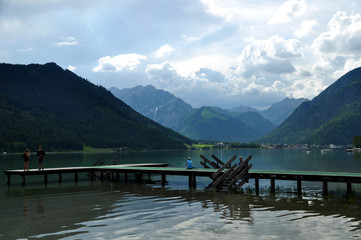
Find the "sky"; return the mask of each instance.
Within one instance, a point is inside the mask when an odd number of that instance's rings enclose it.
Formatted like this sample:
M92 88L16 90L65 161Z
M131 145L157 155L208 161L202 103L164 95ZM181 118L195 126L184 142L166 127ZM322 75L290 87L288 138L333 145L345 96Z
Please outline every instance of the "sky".
M208 106L215 106L226 108L241 106L251 106L261 109L287 98L307 98L311 100L348 71L361 66L361 1L357 0L330 1L326 0L153 0L0 0L0 62L16 64L25 64L54 62L63 68L69 70L93 83L104 87L131 88L140 85L151 85L171 93L195 107Z

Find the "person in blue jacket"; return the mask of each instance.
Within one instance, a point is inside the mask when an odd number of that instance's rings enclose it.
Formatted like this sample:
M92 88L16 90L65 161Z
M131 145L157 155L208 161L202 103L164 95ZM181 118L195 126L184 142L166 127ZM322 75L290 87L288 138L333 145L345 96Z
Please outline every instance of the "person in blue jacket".
M186 163L187 170L188 169L192 169L193 168L193 164L191 159L189 156L188 159Z

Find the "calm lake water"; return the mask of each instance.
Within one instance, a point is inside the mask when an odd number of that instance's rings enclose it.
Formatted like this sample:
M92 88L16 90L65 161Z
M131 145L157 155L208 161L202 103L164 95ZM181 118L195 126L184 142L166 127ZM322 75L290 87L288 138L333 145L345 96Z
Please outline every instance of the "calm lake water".
M63 182L59 184L57 175L48 175L48 185L44 185L42 177L27 177L25 187L21 186L20 176L13 176L9 188L6 184L6 176L1 172L6 169L21 169L23 165L22 155L18 154L0 154L0 204L1 208L0 229L0 239L236 239L361 239L361 185L352 185L357 195L348 200L345 196L345 186L341 184L329 184L329 197L322 197L322 184L315 182L302 182L304 194L301 198L296 195L296 182L276 181L277 192L272 196L269 191L269 180L260 181L261 191L259 197L254 194L254 181L243 187L245 193L239 194L217 193L205 189L211 179L197 177L197 189L189 189L187 177L167 176L168 184L163 188L160 183L160 176L152 176L151 181L146 176L143 183L135 183L130 176L127 184L122 178L119 182L97 181L90 182L85 174L79 176L79 181L74 183L72 174L63 174ZM191 156L196 166L200 168L200 153L209 158L214 154L225 162L234 155L246 157L252 153L253 169L277 169L346 172L361 172L361 155L357 153L349 153L338 151L321 154L320 150L313 150L310 155L298 150L247 150L239 150L134 152L121 154L117 164L136 163L167 163L174 167L184 167L187 156ZM114 157L114 153L83 154L79 153L46 154L44 167L89 166L102 157L107 163ZM37 161L33 153L30 162L30 168L37 168Z

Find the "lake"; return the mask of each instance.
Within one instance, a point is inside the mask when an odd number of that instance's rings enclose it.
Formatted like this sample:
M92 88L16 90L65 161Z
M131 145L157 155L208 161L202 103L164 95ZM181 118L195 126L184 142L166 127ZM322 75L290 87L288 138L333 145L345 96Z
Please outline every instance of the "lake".
M89 181L86 174L79 175L79 181L75 183L71 174L63 174L63 182L59 184L57 175L48 175L48 184L44 185L42 177L27 177L25 188L21 186L21 177L13 176L9 188L6 183L6 177L2 171L6 169L23 169L22 154L0 154L0 201L1 207L0 230L0 239L235 239L356 239L361 238L361 187L358 183L351 185L357 194L350 198L346 197L346 184L329 184L329 196L322 197L322 184L317 182L302 182L303 196L297 196L296 182L288 181L276 181L276 195L269 193L269 180L260 181L261 190L258 197L254 191L254 181L250 180L243 188L244 193L234 194L214 192L206 189L211 179L203 177L197 177L197 189L189 189L188 184L188 177L178 176L167 176L167 184L162 188L159 176L152 176L150 180L146 178L142 183L135 183L130 175L127 183L122 176L119 182L101 181ZM242 150L166 151L136 152L122 153L118 159L118 164L136 163L166 163L174 167L184 167L187 156L191 157L196 167L200 168L200 153L211 159L212 153L225 162L235 155L245 158L252 154L253 169L297 170L344 172L361 172L361 153L347 153L342 150L322 154L319 149L315 149L309 154L297 149L240 149ZM45 156L45 167L89 166L99 159L104 159L106 163L114 159L115 153L50 153ZM30 168L37 168L37 161L34 152L30 158Z

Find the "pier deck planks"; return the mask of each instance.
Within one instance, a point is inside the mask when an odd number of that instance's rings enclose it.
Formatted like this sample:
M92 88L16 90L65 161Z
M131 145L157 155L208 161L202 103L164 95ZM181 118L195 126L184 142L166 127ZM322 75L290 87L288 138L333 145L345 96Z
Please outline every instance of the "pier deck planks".
M44 175L44 180L46 183L48 174L59 174L59 181L61 181L61 174L71 173L75 174L75 180L78 181L77 173L84 172L102 172L100 173L109 172L117 173L154 174L161 174L164 180L166 175L174 175L189 176L190 186L195 186L196 177L208 177L212 179L212 175L220 169L200 168L190 169L175 167L167 167L168 164L157 164L149 163L147 164L136 164L118 165L98 166L76 167L52 168L47 168L43 170L32 169L28 171L20 170L5 170L4 172L8 178L8 183L10 186L10 176L17 175L23 177L23 184L25 184L25 176L38 175ZM259 179L270 179L273 186L275 180L287 180L296 181L300 192L301 185L301 181L317 181L323 183L325 192L327 193L327 182L342 182L347 183L347 187L350 192L351 188L351 183L361 183L361 173L329 172L303 171L285 170L249 170L250 179L255 179L256 189L258 184ZM227 169L223 170L223 173L228 170Z

